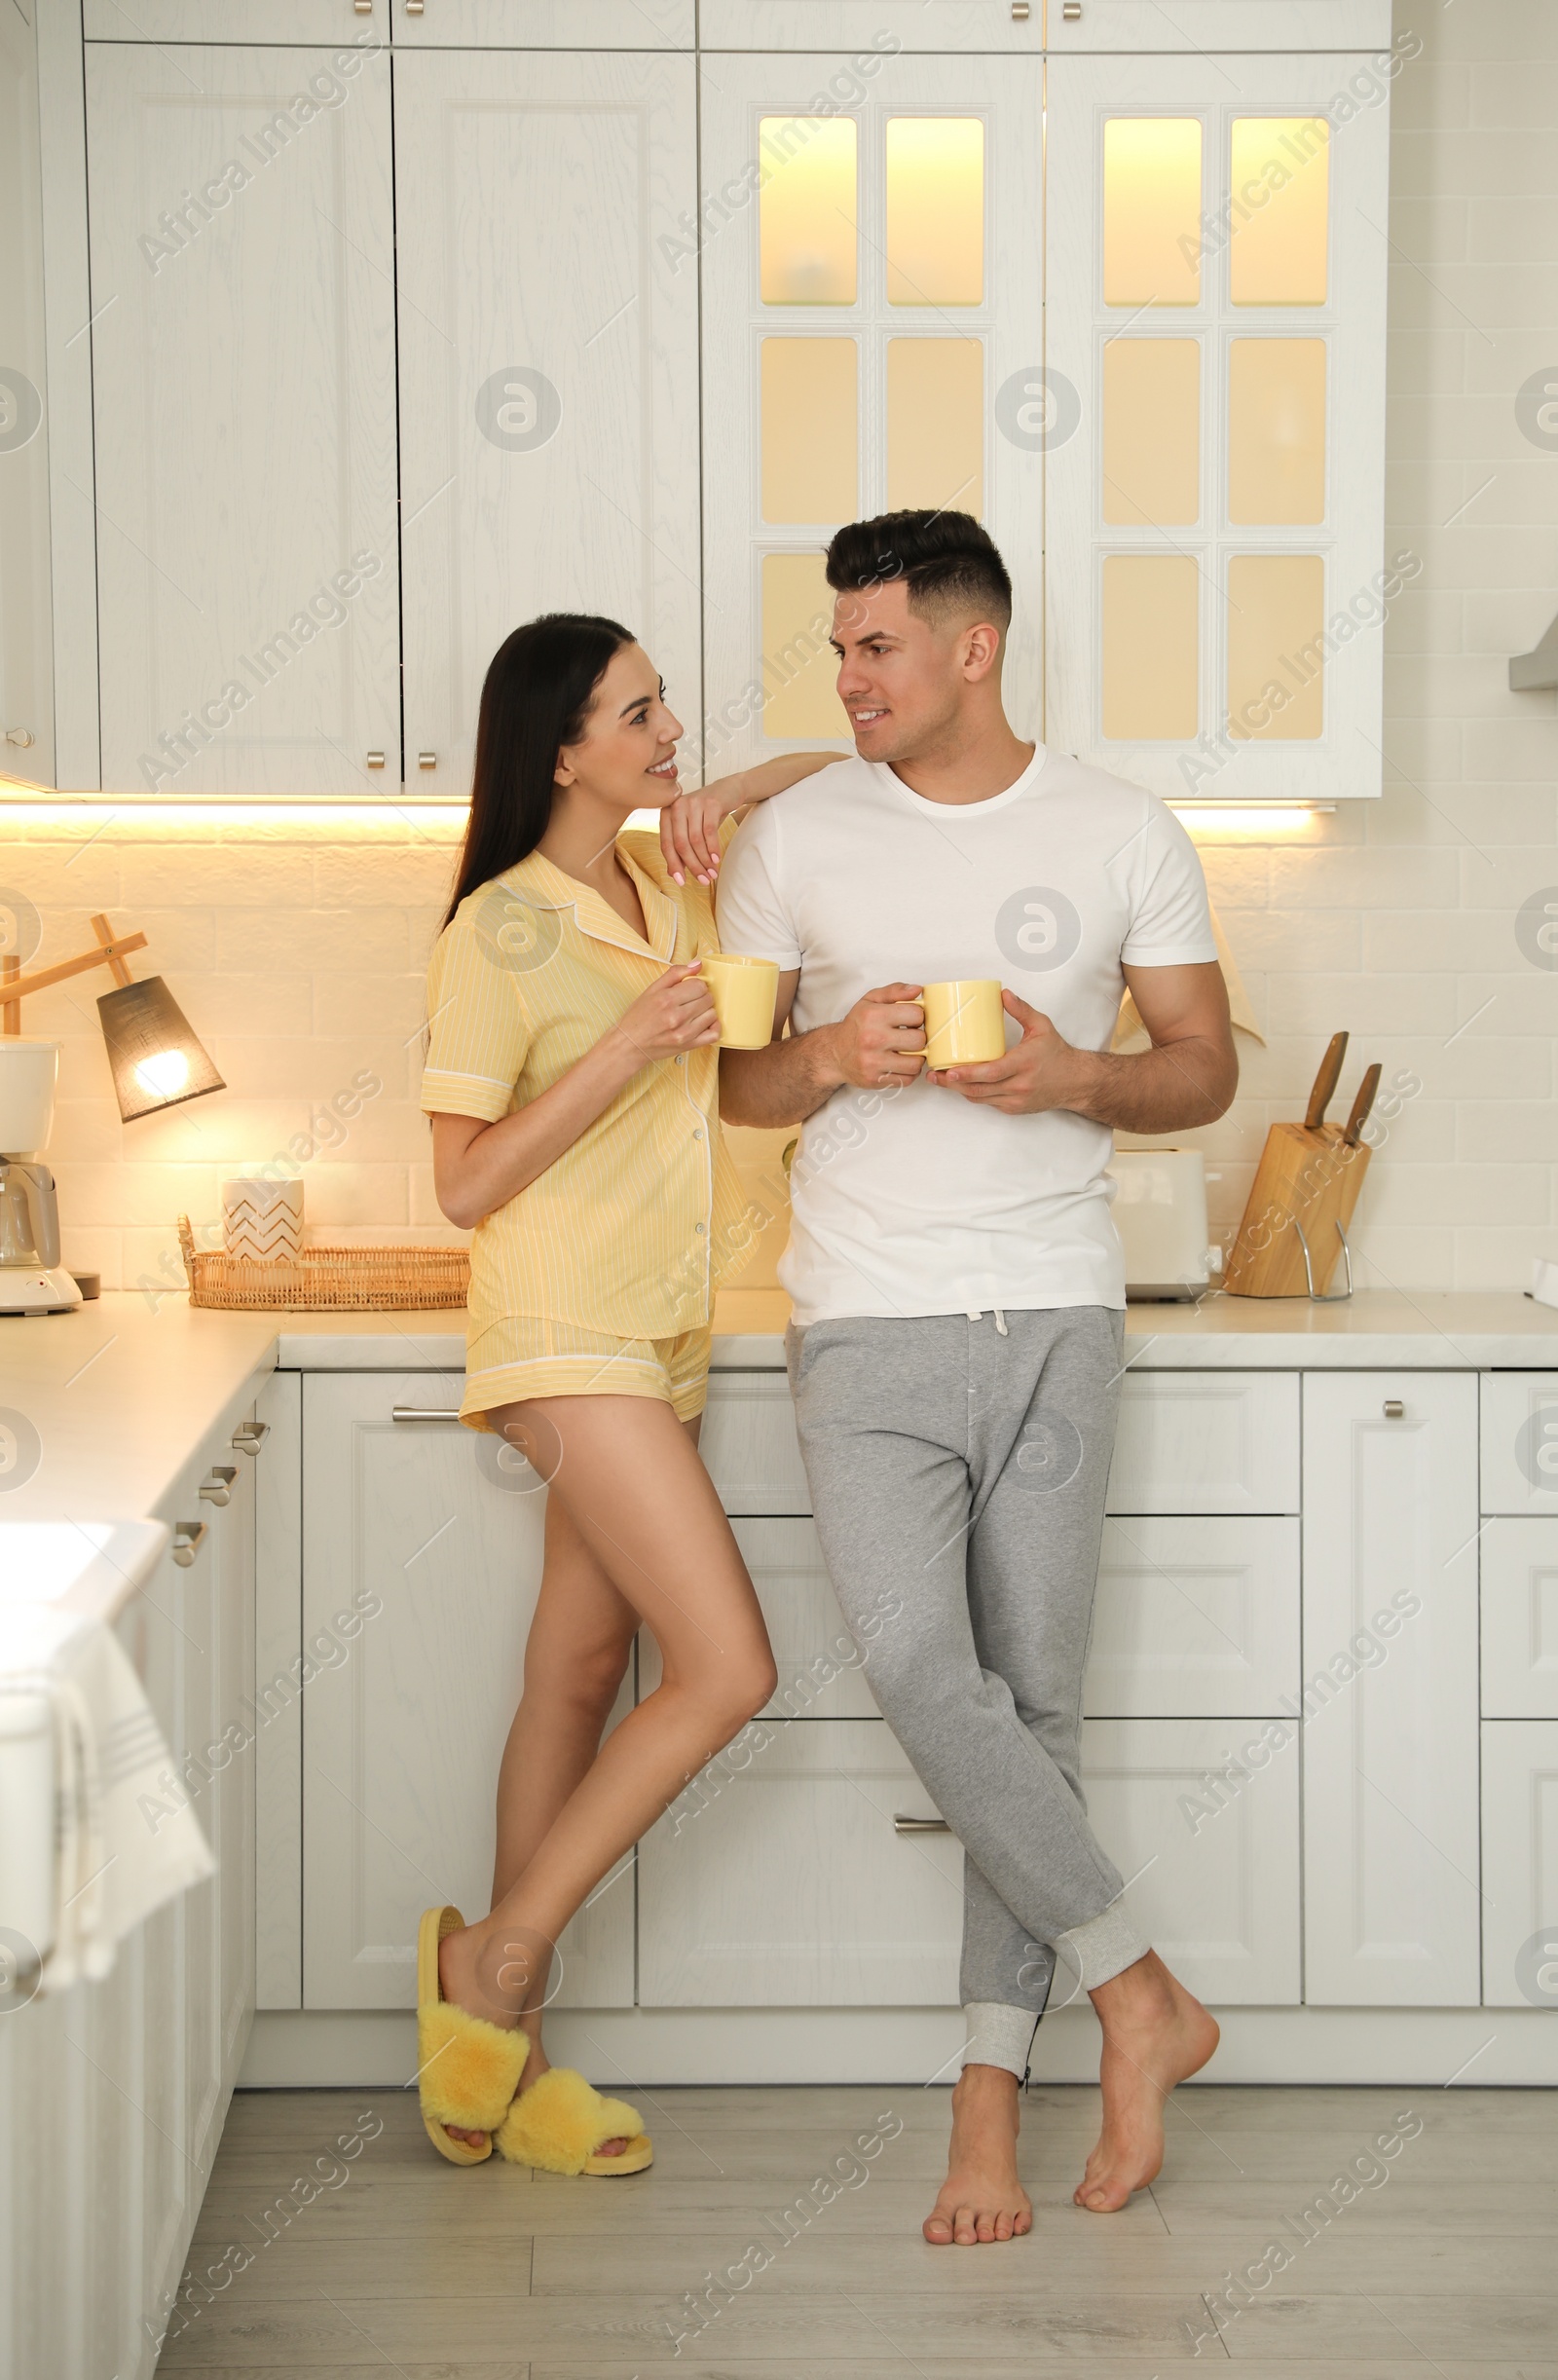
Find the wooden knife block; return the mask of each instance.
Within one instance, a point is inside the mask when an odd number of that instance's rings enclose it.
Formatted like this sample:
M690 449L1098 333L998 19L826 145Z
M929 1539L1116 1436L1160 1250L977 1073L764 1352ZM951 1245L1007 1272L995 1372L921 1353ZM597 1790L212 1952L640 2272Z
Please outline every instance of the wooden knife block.
M1308 1295L1310 1287L1298 1225L1307 1241L1316 1295L1325 1294L1343 1247L1336 1224L1346 1227L1354 1212L1371 1151L1361 1141L1349 1147L1339 1127L1281 1123L1271 1127L1242 1222L1226 1269L1223 1287L1232 1294L1276 1297Z

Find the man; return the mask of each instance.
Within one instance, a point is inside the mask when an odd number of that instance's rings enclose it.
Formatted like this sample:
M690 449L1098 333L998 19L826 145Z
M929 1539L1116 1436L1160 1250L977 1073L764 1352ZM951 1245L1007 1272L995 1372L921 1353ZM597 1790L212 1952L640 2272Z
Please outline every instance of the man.
M1096 2213L1117 2210L1161 2168L1165 2096L1212 2055L1218 2027L1134 1931L1115 1870L1089 1831L1078 1777L1080 1705L1122 1361L1125 1280L1104 1173L1115 1127L1152 1134L1210 1122L1230 1105L1238 1071L1200 863L1173 816L1141 790L1018 737L1001 705L1001 659L1012 587L994 543L968 515L905 511L842 529L828 549L839 688L858 753L750 818L726 860L718 904L723 947L779 962L777 1036L764 1051L723 1054L722 1112L736 1125L805 1124L792 1172L794 1221L782 1277L795 1306L787 1357L818 1530L844 1616L858 1632L889 1587L904 1609L871 1639L869 1674L881 1709L966 1852L962 1985L966 2035L946 2182L923 2230L933 2245L1005 2239L1031 2227L1031 2208L1017 2176L1018 2090L1060 1950L1070 1990L1088 1989L1102 2027L1103 2128L1075 2199ZM928 981L1001 979L1010 1044L1002 1059L927 1075L919 990ZM1106 1054L1127 985L1153 1043L1138 1057Z

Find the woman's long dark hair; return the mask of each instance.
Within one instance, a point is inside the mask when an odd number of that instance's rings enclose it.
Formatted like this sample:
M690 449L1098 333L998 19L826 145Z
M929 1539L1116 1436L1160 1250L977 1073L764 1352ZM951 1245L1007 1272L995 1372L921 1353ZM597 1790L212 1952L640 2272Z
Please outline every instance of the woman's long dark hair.
M501 874L533 852L547 829L554 796L554 775L560 747L580 740L595 690L615 652L634 640L629 630L606 617L559 613L542 615L512 632L494 655L484 682L478 719L470 816L454 891L444 921L446 925L467 894Z

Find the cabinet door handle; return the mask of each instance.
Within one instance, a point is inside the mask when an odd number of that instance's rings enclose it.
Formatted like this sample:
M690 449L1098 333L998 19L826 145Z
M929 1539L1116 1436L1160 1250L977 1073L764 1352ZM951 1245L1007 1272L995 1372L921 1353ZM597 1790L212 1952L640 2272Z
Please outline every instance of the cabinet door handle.
M1387 1398L1384 1402L1384 1414L1387 1419L1397 1420L1404 1418L1405 1410L1404 1402L1398 1398Z
M270 1432L270 1425L259 1422L241 1425L231 1439L232 1449L252 1457L257 1456Z
M952 1831L947 1821L940 1817L921 1817L895 1813L893 1824L895 1833L902 1836L937 1833L949 1835Z
M460 1420L459 1408L423 1408L397 1405L391 1408L391 1419L395 1424L439 1423L456 1423Z
M237 1466L212 1466L209 1475L197 1492L201 1498L220 1506L230 1504L233 1480L237 1477Z
M186 1521L175 1524L172 1551L172 1559L178 1566L187 1568L193 1565L198 1551L208 1534L209 1524L204 1521Z

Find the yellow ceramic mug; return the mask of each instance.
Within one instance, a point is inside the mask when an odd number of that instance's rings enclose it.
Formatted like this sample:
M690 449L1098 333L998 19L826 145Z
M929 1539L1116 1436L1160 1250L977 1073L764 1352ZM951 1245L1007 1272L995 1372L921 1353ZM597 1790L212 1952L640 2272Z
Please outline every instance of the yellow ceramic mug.
M979 980L926 985L921 996L926 1031L926 1068L939 1071L955 1065L983 1063L1004 1056L1006 1047L1002 987L998 982Z
M771 1040L779 974L777 962L721 951L702 956L700 972L709 989L721 1026L720 1046L742 1049L765 1048Z

